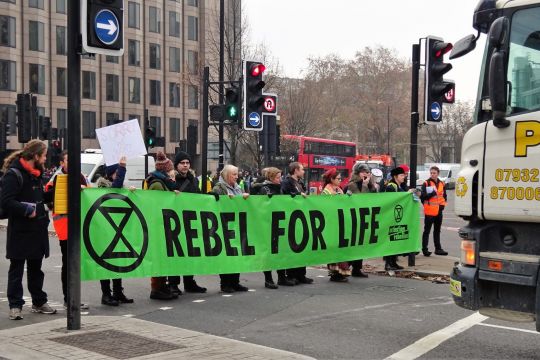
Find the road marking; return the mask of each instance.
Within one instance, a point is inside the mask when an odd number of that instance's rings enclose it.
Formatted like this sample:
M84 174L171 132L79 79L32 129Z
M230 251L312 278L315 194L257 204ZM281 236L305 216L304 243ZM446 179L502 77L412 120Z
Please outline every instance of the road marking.
M508 330L510 330L522 332L529 333L537 335L540 335L540 333L536 331L531 330L523 329L512 327L503 326L491 324L479 323L478 325L484 326L486 327L490 327Z
M136 316L132 314L126 314L121 316L124 316L122 317L130 318Z
M463 332L487 319L487 317L477 313L475 313L450 325L442 329L430 334L407 347L387 357L386 360L413 360L423 355L437 347L445 341Z
M206 301L207 300L200 299L198 300L193 300L194 303L201 303Z
M226 294L222 295L222 297L230 297L234 296L229 294Z
M324 278L327 276L321 275L316 276L319 278Z
M173 307L161 307L160 310L165 310L163 311L173 309Z
M248 292L256 292L256 290L254 289L249 289Z
M458 232L460 228L458 227L449 227L443 226L442 229L450 231Z

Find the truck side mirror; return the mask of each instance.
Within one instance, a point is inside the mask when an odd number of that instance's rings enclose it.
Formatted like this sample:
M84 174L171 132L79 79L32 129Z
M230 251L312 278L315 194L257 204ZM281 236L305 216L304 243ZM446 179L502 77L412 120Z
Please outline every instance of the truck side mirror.
M490 28L489 37L489 44L494 50L490 60L489 75L489 94L493 116L493 124L498 128L505 128L509 126L510 122L506 119L507 105L507 84L506 61L506 47L509 22L507 18L501 17L494 21Z
M477 36L471 34L461 39L453 45L452 51L449 58L451 60L458 58L467 54L475 49L478 38Z

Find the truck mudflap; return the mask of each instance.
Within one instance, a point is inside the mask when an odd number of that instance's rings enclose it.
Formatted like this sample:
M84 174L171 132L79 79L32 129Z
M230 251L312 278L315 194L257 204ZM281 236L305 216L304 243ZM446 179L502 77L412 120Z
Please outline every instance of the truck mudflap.
M452 294L454 302L459 306L471 310L479 310L478 291L477 283L478 279L478 269L475 267L464 266L460 264L454 266L450 275L450 291Z

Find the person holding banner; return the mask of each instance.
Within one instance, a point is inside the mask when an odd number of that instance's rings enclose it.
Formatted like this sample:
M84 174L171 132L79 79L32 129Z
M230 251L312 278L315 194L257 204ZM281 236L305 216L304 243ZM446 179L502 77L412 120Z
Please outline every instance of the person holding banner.
M282 193L294 196L299 195L306 197L306 190L302 181L305 171L303 165L298 162L291 162L288 169L289 174L282 182L281 187ZM309 284L313 283L313 279L306 277L307 272L305 267L287 269L287 277L296 284L302 283L303 284Z
M387 185L384 192L404 192L407 191L403 189L402 184L404 183L406 175L404 169L401 167L397 167L391 170L390 174L392 178ZM405 269L397 263L397 255L393 255L384 257L385 263L385 270L389 271L390 270L400 270Z
M238 167L229 164L224 166L223 170L221 171L221 175L218 182L213 188L212 193L219 195L229 195L230 197L239 196L243 196L245 200L250 195L244 192L237 183L238 177ZM237 291L242 292L248 291L248 288L240 284L240 273L233 273L231 274L220 274L221 286L221 292L230 293Z
M100 188L122 188L124 182L126 171L126 166L127 160L125 156L122 156L117 164L107 166L105 170L105 176L100 177L97 182L97 186ZM133 303L134 299L127 298L123 292L122 279L113 279L112 281L113 285L112 294L111 293L110 280L100 280L102 293L102 298L101 303L104 305L113 306L117 306L121 303Z
M324 183L323 188L321 195L343 195L344 193L340 186L342 179L336 168L332 168L323 173L323 179ZM346 282L348 281L347 277L351 275L350 265L349 262L342 262L338 263L332 263L327 265L329 271L330 281L337 282Z
M282 173L280 169L274 167L270 167L262 170L263 174L265 174L266 179L261 185L259 192L260 195L266 195L270 196L282 194L281 189L281 179ZM265 287L271 289L277 289L279 285L286 286L293 286L296 284L292 281L286 278L286 270L277 270L278 278L278 285L276 285L273 280L271 270L267 271L264 271L265 279ZM252 186L252 190L258 188L256 183Z

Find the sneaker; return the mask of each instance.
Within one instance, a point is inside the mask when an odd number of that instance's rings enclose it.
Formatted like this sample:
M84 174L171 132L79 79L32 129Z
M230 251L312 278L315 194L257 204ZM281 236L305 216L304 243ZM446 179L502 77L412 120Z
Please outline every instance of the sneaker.
M9 319L14 320L22 320L23 318L22 314L22 310L21 308L13 307L15 308L10 308L9 317Z
M449 253L442 249L436 249L434 253L437 255L443 256L447 256L448 254Z
M80 305L80 309L83 310L87 310L89 309L89 305L84 303L81 303ZM63 307L66 311L68 307L68 306L66 302L64 302Z
M40 306L34 305L33 304L31 310L33 313L52 314L56 314L57 310L52 308L48 303L45 303Z

